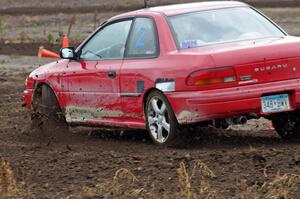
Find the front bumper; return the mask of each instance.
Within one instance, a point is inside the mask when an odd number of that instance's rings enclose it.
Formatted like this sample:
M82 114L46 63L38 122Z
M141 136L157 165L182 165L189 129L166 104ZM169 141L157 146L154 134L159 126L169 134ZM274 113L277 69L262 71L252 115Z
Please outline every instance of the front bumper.
M28 108L30 108L32 99L33 91L33 89L26 89L23 93L23 99L25 103L25 106Z
M176 116L179 123L182 124L188 124L224 118L250 114L265 115L261 109L261 96L285 93L289 94L291 107L290 111L300 107L300 79L293 79L291 80L286 80L282 81L259 84L250 85L231 88L218 89L214 90L198 91L176 92L166 94Z

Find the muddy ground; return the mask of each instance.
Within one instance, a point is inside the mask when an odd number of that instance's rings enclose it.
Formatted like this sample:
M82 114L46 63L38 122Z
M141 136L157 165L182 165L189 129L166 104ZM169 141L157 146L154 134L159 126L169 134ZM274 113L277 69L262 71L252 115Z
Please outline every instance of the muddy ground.
M32 198L62 198L80 192L84 186L91 187L100 182L111 181L116 171L121 168L126 168L132 171L141 182L148 182L143 184L145 192L158 192L163 190L174 194L178 191L177 174L177 169L180 162L184 161L187 165L192 166L194 161L201 160L214 172L217 178L211 181L211 186L221 191L225 197L233 196L238 181L245 179L249 185L260 184L274 178L277 172L286 173L300 174L300 155L299 148L300 140L283 141L279 139L274 130L270 129L270 124L264 120L253 120L246 126L235 127L225 131L212 128L206 129L193 129L186 133L196 133L195 137L184 149L164 148L153 145L143 131L126 131L120 134L120 131L112 131L89 129L70 129L70 133L54 134L58 139L50 139L38 136L30 129L30 118L26 109L22 105L21 95L24 88L24 80L29 71L47 61L31 57L19 56L0 56L0 91L1 95L0 102L0 156L10 162L18 182L25 181ZM298 192L294 194L294 198L300 198L300 185L297 185Z
M196 160L201 160L214 172L217 177L210 181L211 187L219 191L226 198L236 195L238 181L245 180L249 186L256 184L260 185L273 179L277 173L291 173L300 175L300 140L282 141L270 127L270 123L265 120L252 120L248 125L235 127L225 130L211 128L205 129L191 129L185 133L194 133L195 137L183 149L163 148L153 145L144 131L108 131L104 129L75 128L67 132L54 131L54 137L50 138L35 133L31 130L29 112L22 105L22 92L24 88L24 81L29 72L40 65L49 62L51 59L39 59L33 56L37 54L37 47L42 44L51 49L59 50L59 32L66 32L70 17L76 15L76 22L71 33L71 42L77 44L99 24L107 18L122 11L113 11L102 13L93 13L85 12L80 14L76 12L60 13L40 13L36 11L29 13L25 10L35 10L31 5L41 6L35 3L42 1L31 0L26 2L14 0L7 3L0 1L0 9L18 9L18 13L0 12L0 18L6 26L1 34L0 51L0 157L9 161L18 183L26 182L26 191L30 192L30 198L67 198L82 192L83 187L94 187L97 183L110 182L116 171L121 168L129 169L138 179L137 186L142 186L141 193L161 193L165 192L173 198L179 190L177 168L182 160L190 169ZM281 25L291 34L300 36L300 7L292 8L261 8L261 10ZM292 192L292 198L300 198L300 185L296 184L296 191ZM51 32L58 41L53 44L48 42L47 37ZM76 6L81 1L68 1ZM99 1L91 1L89 6L93 6ZM50 5L56 7L58 1ZM42 7L51 6L42 3ZM61 9L68 5L62 4ZM26 7L22 13L22 7Z

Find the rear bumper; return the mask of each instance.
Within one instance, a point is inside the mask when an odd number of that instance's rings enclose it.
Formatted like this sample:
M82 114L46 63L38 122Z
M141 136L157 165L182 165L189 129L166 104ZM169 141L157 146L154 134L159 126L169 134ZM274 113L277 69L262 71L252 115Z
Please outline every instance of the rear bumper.
M23 94L23 99L25 103L25 106L28 108L30 108L32 99L33 91L33 89L28 89L24 91Z
M173 109L179 123L182 124L186 124L225 118L253 113L260 115L265 115L261 110L261 97L263 96L275 94L288 93L289 95L291 107L291 111L300 107L300 79L295 79L291 80L288 80L268 83L221 89L214 90L200 91L176 92L166 94Z

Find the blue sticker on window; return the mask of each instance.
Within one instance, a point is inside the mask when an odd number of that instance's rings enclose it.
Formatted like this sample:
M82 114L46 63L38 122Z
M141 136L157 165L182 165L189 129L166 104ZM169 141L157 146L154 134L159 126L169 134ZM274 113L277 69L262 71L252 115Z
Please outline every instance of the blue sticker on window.
M145 43L140 41L137 41L135 44L136 47L141 47L145 45Z
M141 27L139 31L139 35L138 39L135 44L136 47L140 47L145 46L145 44L142 40L146 37L147 29L145 27Z

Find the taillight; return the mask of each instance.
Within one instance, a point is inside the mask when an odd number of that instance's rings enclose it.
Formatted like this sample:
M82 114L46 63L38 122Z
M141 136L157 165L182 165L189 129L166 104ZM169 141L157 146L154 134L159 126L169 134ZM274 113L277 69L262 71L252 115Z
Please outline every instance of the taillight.
M188 86L206 86L210 85L226 83L235 82L236 80L236 75L235 70L231 67L222 67L218 68L215 68L205 69L197 71L194 72L189 75L186 82Z

